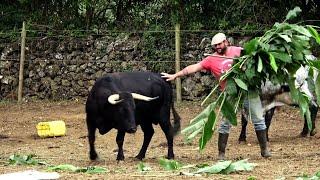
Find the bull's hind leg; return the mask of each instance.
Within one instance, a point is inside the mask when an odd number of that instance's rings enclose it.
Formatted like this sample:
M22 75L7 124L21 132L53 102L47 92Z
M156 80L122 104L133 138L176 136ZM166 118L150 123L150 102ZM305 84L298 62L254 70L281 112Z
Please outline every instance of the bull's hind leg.
M123 145L125 134L125 132L123 131L118 131L117 135L116 140L118 147L118 152L117 159L118 161L123 160L124 160Z
M312 130L310 132L310 136L314 136L317 132L316 133L316 128L315 124L316 118L318 112L319 106L314 104L313 103L310 107L311 116L312 126Z
M136 157L137 159L141 160L146 157L145 156L145 155L150 142L154 133L154 131L153 127L151 123L141 123L141 128L144 133L144 139L143 144L139 153Z
M173 129L170 122L170 107L163 106L165 107L162 107L160 115L161 117L161 119L159 123L161 128L163 131L166 137L167 141L168 151L167 158L170 159L174 159L173 144Z
M167 159L174 159L173 144L173 134L172 129L169 118L168 121L162 122L161 121L160 125L162 129L165 134L167 140L168 150Z
M271 125L271 121L275 111L275 107L269 110L265 113L265 119L266 129L266 133L267 141L269 141L269 137L268 133L270 125Z

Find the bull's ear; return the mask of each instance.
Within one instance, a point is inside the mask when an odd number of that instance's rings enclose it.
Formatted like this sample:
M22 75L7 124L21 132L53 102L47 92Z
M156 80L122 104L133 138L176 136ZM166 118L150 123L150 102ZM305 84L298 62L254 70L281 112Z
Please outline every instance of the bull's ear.
M123 100L119 100L120 98L119 94L113 94L108 97L108 102L111 104L116 104L122 101Z
M149 101L159 98L158 96L156 97L150 97L142 95L135 93L131 93L133 98L136 99L140 100Z

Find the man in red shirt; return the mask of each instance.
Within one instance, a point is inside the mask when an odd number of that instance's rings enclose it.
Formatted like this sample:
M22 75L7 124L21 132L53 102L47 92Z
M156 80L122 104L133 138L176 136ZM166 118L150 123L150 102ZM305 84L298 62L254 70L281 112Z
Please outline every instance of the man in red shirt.
M177 78L193 73L203 70L210 71L213 75L219 82L222 92L224 89L226 84L226 80L220 81L220 77L228 70L231 68L233 62L233 58L241 56L242 47L230 46L225 34L221 33L217 33L212 39L211 45L214 47L215 52L212 56L208 56L198 63L194 64L188 66L182 70L174 74L162 73L162 77L167 79L167 81L171 81ZM249 90L248 100L244 103L244 107L247 108L250 113L252 121L254 125L259 143L261 151L261 155L264 157L270 157L271 155L267 148L266 127L263 115L263 111L259 95ZM218 159L225 160L225 149L227 144L229 133L231 126L230 122L224 118L220 125L219 129L218 148L219 152Z

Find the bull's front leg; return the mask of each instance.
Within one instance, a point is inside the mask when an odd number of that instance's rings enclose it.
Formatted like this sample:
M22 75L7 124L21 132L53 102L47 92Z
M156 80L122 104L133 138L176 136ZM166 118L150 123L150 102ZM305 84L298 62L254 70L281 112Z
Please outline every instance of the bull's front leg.
M89 156L91 160L95 160L99 157L98 156L96 152L94 144L95 142L95 134L96 128L92 125L89 123L88 124L88 134L89 148L90 148L89 152Z
M124 160L123 145L125 134L125 132L123 131L118 130L117 137L116 136L116 141L118 146L118 150L117 159L118 161L123 160Z
M146 157L145 156L145 155L150 142L154 133L154 130L151 123L150 124L142 123L141 126L141 128L144 134L144 139L143 144L138 155L136 157L137 159L141 160Z

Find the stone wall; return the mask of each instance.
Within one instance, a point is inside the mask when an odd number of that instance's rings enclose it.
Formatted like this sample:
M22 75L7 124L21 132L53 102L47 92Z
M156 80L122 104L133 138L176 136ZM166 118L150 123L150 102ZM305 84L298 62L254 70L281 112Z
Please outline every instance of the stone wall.
M85 97L97 78L111 72L128 71L174 72L174 38L173 43L161 45L162 54L155 51L153 55L158 55L150 57L150 50L147 49L145 40L140 35L131 35L119 34L115 36L108 36L98 37L90 36L83 38L59 38L55 37L29 38L26 43L26 55L24 67L24 77L23 96L26 100L31 98L40 99L51 99L58 100ZM18 43L12 43L0 46L1 55L0 60L0 99L17 99L19 69L20 47ZM213 87L213 78L209 73L201 72L183 78L182 85L182 91L183 99L200 99L207 95ZM210 38L188 38L189 42L181 42L186 45L182 50L181 59L182 63L181 68L186 66L202 59L204 53L211 53L210 42ZM173 50L166 55L165 50Z

